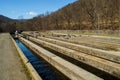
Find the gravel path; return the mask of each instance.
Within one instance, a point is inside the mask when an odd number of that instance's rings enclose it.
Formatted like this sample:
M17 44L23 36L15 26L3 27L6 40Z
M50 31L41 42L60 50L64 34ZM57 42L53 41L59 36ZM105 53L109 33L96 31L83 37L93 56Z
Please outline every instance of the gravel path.
M14 46L14 44L13 44L11 39L10 38L9 34L7 33L3 33L1 34L0 35L0 80L28 80L28 76L26 75L25 70L23 67L19 57L17 51Z

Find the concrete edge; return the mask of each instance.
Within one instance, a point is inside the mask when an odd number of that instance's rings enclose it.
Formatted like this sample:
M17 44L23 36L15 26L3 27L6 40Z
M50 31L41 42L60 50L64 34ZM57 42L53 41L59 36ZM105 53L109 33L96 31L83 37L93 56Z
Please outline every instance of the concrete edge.
M43 39L42 37L42 40L46 40L47 42L51 42L60 46L62 46L64 43L64 46L70 49L73 49L77 51L85 53L91 55L98 57L100 57L114 62L119 63L120 63L120 57L119 59L120 55L118 54L119 52L108 51L104 50L91 47L82 45L79 45L68 41L57 39L46 37ZM48 39L48 38L52 40L56 40L54 42L46 39ZM65 46L65 44L68 45L70 46ZM41 39L39 36L38 39Z
M10 37L14 44L16 49L17 50L19 55L20 55L20 57L22 60L24 65L25 65L29 72L31 77L32 77L32 80L42 80L42 79L32 65L28 60L24 54L21 50L17 45L13 38L10 36Z

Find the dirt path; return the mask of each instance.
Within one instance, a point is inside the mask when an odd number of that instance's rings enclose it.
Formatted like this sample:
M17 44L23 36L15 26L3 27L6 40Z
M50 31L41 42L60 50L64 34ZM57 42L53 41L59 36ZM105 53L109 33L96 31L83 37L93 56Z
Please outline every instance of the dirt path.
M14 45L11 40L9 34L5 33L4 34L0 34L0 80L28 80L28 76L26 75L25 70L23 67L19 57L17 51L14 46Z

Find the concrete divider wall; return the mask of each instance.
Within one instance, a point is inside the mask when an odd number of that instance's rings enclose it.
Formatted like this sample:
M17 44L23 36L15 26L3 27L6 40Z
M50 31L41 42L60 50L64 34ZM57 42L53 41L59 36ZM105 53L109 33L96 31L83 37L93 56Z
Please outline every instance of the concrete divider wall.
M38 55L43 58L49 63L52 65L58 70L66 76L72 80L89 80L87 79L92 80L102 80L102 79L96 76L91 73L90 73L83 69L78 67L67 61L59 57L44 49L38 46L27 40L23 38L20 38L21 41L25 44L31 49Z
M13 38L11 36L11 39L15 46L24 64L28 70L32 78L32 80L42 80L42 79L33 67L31 63L29 61L24 54L17 45Z
M58 40L48 38L42 37L38 37L39 39L49 42L62 46L72 49L82 52L88 54L93 55L97 57L99 57L110 60L114 62L120 63L120 52L107 51L99 49L96 49L94 48L81 45L79 45L72 43Z
M87 64L94 67L106 72L120 78L120 64L109 61L105 59L100 58L86 54L75 51L67 48L63 47L53 44L52 44L48 42L43 41L32 37L29 37L29 40L33 41L46 47L50 48L63 54L73 58L79 61ZM68 44L67 46L69 46Z
M119 42L120 42L120 40L119 41L116 41L116 40L112 40L111 39L108 41L106 40L105 41L102 41L102 40L95 40L94 44L93 41L95 38L93 38L92 40L91 39L90 40L89 39L87 39L87 37L86 37L86 40L84 41L84 39L83 40L81 40L82 38L84 38L84 37L81 37L81 39L78 40L77 42L76 40L73 39L76 39L77 37L76 38L71 38L67 40L67 38L53 37L52 36L46 36L46 38L55 39L55 40L65 41L65 42L70 42L70 43L79 44L79 45L84 45L87 46L88 45L88 46L94 47L99 49L104 49L104 50L114 50L114 51L120 51L120 45ZM87 40L88 42L85 41ZM78 38L80 38L79 36ZM37 36L40 37L40 36ZM113 47L111 48L111 47ZM92 37L91 38L92 38ZM104 40L104 39L103 39ZM80 40L80 41L79 40ZM91 43L92 42L92 43Z
M93 34L98 34L98 30L50 30L47 32L56 33L54 32L59 33L80 33L78 34L82 33L81 34L87 33L88 34L93 33L91 34L95 33ZM120 30L99 30L99 34L114 34L119 35L120 34Z

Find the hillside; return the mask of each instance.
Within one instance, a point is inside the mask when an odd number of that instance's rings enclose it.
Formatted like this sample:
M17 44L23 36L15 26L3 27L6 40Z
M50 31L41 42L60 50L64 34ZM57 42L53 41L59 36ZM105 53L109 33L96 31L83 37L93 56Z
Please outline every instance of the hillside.
M34 18L34 19L29 20L23 24L27 25L25 26L30 26L35 28L36 30L41 29L45 29L43 30L50 29L63 29L82 30L98 30L96 29L107 30L105 29L115 30L119 29L120 19L119 15L120 11L119 10L120 4L119 0L79 0L62 8L57 11L50 14L43 14Z
M5 16L1 15L0 16L0 32L14 32L16 28L16 26L15 28L17 20L11 19Z
M1 15L0 16L0 23L2 23L11 21L13 20L5 16Z
M73 3L69 4L55 12L43 14L40 15L35 17L32 19L25 21L20 22L18 21L14 23L14 22L7 25L11 25L16 27L13 29L21 30L99 30L97 29L104 30L116 30L120 29L120 25L119 27L120 21L120 11L119 9L120 5L120 1L118 0L79 0Z

